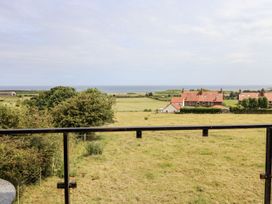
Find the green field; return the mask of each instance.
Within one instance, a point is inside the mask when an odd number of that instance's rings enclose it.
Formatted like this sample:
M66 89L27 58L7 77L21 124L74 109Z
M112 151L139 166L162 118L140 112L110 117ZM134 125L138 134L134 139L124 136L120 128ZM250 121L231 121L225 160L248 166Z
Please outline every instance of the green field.
M209 137L203 138L200 131L143 132L143 139L135 139L135 133L107 133L99 134L100 138L98 141L105 147L102 156L82 156L83 147L86 143L71 144L71 168L78 185L77 189L72 190L71 201L76 204L86 203L170 203L262 203L264 182L259 179L259 174L264 171L265 130L215 130L210 132ZM268 123L272 121L272 115L208 114L157 114L153 112L140 112L144 109L149 108L153 110L160 107L163 103L144 98L142 99L117 99L115 122L112 126L163 125L189 125L212 124L243 124ZM56 189L56 183L63 179L52 177L42 182L41 186L37 185L26 187L21 199L22 203L63 203L63 191Z
M238 100L224 100L224 105L230 107L236 107L238 104Z
M115 111L122 112L128 112L143 111L146 109L150 109L153 111L160 108L164 108L169 102L160 101L148 98L117 98L115 108L114 106Z

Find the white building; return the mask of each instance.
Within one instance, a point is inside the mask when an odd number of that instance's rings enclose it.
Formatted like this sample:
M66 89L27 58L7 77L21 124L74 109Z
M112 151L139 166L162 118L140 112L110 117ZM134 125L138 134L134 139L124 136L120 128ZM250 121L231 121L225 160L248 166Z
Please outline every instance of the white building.
M171 113L178 112L180 110L180 106L177 104L169 103L171 104L169 104L165 107L163 108L161 112L166 113Z

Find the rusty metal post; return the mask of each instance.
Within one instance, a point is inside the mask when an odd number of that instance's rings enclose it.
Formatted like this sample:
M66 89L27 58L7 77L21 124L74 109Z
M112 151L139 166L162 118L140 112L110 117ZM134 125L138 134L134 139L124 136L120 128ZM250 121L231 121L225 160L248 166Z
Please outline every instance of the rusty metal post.
M68 134L69 133L65 132L63 134L63 146L64 164L64 194L65 204L70 204L70 200L69 183L69 139Z

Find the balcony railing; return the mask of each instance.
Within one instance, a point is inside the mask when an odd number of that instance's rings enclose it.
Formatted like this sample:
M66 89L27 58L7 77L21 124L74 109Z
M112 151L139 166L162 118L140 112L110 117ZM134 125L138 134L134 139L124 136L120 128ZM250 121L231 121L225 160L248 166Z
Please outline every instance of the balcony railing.
M56 128L34 129L0 129L0 135L8 135L12 136L15 135L19 135L24 136L30 134L53 133L63 133L64 174L64 183L58 183L57 188L64 188L64 198L65 204L70 204L70 197L69 188L76 188L76 183L69 182L69 137L68 133L76 133L99 132L135 132L138 139L142 138L142 131L160 131L183 130L202 130L202 137L208 137L209 130L230 129L266 129L266 144L265 167L265 173L260 175L260 178L265 180L264 201L265 204L270 204L271 200L271 171L272 149L272 124L256 124L254 125L218 125L186 126L148 126L126 127L99 127L77 128Z

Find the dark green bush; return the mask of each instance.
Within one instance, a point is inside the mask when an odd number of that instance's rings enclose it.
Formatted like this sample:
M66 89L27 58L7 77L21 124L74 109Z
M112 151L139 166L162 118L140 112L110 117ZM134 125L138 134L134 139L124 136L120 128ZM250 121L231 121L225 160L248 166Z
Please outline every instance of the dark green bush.
M112 107L115 101L112 97L105 94L96 89L88 89L87 91L80 93L73 97L62 102L54 108L52 112L52 116L55 127L83 127L98 126L113 122L113 117L114 113Z
M52 108L59 104L60 103L76 95L76 93L75 89L71 87L58 86L53 88L52 88L48 91L44 91L40 92L38 96L33 96L29 101L28 99L25 103L30 106L34 106L41 110L48 108Z
M272 114L272 109L248 109L236 107L231 107L230 110L230 112L237 114Z
M206 108L202 107L204 108L184 108L180 109L180 112L175 112L178 114L194 113L197 114L212 114L221 113L222 111L221 109L217 108Z

